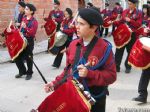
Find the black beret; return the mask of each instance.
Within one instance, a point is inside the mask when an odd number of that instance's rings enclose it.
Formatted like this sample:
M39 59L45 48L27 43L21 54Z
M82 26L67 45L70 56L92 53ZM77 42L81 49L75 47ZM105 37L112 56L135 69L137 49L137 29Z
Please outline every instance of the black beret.
M100 13L100 9L94 6L93 7L89 7L94 10L95 10L99 13Z
M20 2L24 2L24 0L19 0Z
M105 6L109 6L109 3L105 3Z
M91 7L94 5L90 2L88 2L87 5Z
M79 12L79 17L80 17L86 21L91 25L97 25L98 26L103 24L103 20L99 12L93 9L89 8L82 8L84 9L80 9Z
M143 8L148 8L148 5L147 4L143 4Z
M60 5L60 2L58 0L54 0L54 4Z
M23 2L19 1L18 3L21 7L25 8L26 4Z
M36 11L36 7L32 4L28 3L26 5L31 11L35 12Z
M138 3L138 0L127 0L130 2L134 3L134 4Z
M120 6L120 4L121 3L117 2L114 4Z
M73 13L71 9L70 8L66 8L65 12L66 10L71 17Z

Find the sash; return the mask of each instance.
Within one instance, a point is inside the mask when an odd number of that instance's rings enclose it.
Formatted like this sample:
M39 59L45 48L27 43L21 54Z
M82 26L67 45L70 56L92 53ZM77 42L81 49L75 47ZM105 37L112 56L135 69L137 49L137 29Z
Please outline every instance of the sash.
M96 39L93 39L89 45L85 53L82 58L78 58L80 57L79 53L80 55L81 49L80 44L77 44L76 54L75 57L75 61L73 65L73 71L76 71L74 72L73 72L73 76L78 79L79 77L79 75L77 71L77 66L81 64L85 64L87 63L86 61L90 53L94 47L94 46L96 43L97 42ZM107 50L106 51L104 55L99 61L97 65L93 67L86 67L91 70L95 70L103 66L108 58L111 51L112 47L111 43L106 40L105 40L108 44ZM87 90L92 96L93 98L98 99L106 95L108 92L107 86L105 87L104 88L103 92L99 93L101 94L95 95L91 94L90 90L89 89L87 85L87 82L84 78L82 82L85 88L85 90ZM114 60L113 61L114 63Z

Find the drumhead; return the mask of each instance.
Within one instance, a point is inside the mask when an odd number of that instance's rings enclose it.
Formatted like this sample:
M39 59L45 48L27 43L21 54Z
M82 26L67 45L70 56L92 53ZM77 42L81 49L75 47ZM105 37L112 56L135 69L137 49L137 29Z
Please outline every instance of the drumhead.
M146 37L142 37L141 39L140 37L140 42L144 45L148 47L150 47L150 38Z
M60 31L59 30L56 34L56 38L55 45L57 47L63 46L67 40L67 38L68 36Z

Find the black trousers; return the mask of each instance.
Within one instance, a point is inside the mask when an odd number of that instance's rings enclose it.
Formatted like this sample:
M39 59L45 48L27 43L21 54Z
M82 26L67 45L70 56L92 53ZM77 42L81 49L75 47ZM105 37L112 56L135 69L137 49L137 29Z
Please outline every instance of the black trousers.
M120 66L122 59L125 48L126 48L127 52L128 53L125 61L125 65L126 69L131 69L131 67L128 63L128 58L133 45L134 44L136 40L136 36L135 33L132 33L130 42L126 45L123 47L119 49L120 48L116 48L115 56L116 68L119 69L120 69Z
M147 88L149 83L150 77L150 68L143 70L141 76L139 83L138 90L139 95L142 97L147 99L148 93Z
M57 54L53 63L54 66L56 67L60 67L64 53L61 53L62 50L66 47L68 47L71 41L71 40L68 39L64 45L58 48L59 49L58 54ZM68 38L69 38L69 37L68 36Z
M27 44L28 44L26 48L24 49L22 53L20 53L20 54L15 60L16 65L19 71L19 74L23 75L22 74L32 75L33 73L33 60L32 62L33 56L34 42L34 38L30 37L31 38L27 38ZM24 60L27 64L27 70L24 63L24 62Z
M103 34L104 28L102 27L101 26L100 36L104 35ZM106 37L108 34L108 28L105 28L105 35Z
M97 101L96 102L92 107L91 112L105 112L106 104L106 96Z
M115 31L115 27L116 28L113 24L112 26L112 32Z

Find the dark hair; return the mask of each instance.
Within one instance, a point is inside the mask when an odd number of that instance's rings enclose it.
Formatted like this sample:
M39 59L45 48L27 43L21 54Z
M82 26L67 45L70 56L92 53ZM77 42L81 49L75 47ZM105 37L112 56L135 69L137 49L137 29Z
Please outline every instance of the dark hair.
M34 15L34 14L36 10L36 8L33 4L27 3L26 6L31 10L29 11L33 11L32 15Z
M20 1L18 3L21 7L25 8L26 4L24 2Z
M117 2L114 4L120 6L120 4L121 3Z
M93 7L93 4L90 2L89 2L86 4L90 7Z
M60 2L58 0L54 0L54 4L60 5Z
M142 10L145 9L147 9L147 16L150 17L150 6L146 5L148 4L143 4Z
M105 3L105 6L108 7L109 5L109 3Z
M72 20L73 11L72 13L72 10L70 8L66 8L65 10L65 12L66 10L69 15Z

